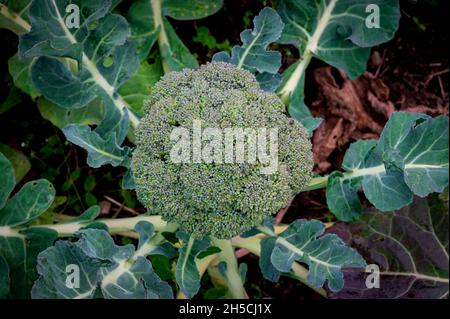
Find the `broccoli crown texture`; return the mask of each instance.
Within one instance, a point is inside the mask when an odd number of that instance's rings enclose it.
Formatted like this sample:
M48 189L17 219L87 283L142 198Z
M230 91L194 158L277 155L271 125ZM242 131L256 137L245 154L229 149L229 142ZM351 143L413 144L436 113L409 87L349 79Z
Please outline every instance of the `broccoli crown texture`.
M262 91L253 74L226 63L214 62L202 66L197 70L186 69L181 72L172 72L164 76L153 88L149 99L146 103L145 114L136 132L136 148L133 154L132 169L139 199L151 212L162 215L166 221L179 223L180 227L196 236L210 235L222 239L228 239L262 223L264 217L273 214L286 205L304 186L310 179L313 166L311 147L305 128L285 114L285 106L275 94ZM277 170L270 174L261 174L262 161L237 163L203 162L190 162L174 163L169 156L174 143L171 139L171 132L177 127L192 128L195 121L201 121L202 127L227 128L278 128Z

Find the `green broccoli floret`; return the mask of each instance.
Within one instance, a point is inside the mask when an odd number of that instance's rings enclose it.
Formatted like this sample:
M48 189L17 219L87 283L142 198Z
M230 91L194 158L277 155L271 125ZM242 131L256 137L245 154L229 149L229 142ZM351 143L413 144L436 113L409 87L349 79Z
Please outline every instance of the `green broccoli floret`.
M261 223L265 216L273 214L286 205L305 185L311 178L313 163L311 145L304 127L285 114L285 106L275 94L262 91L253 74L226 63L214 62L202 66L197 70L186 69L181 72L173 72L166 75L156 84L146 105L145 114L136 132L136 148L133 154L132 167L138 198L151 212L162 215L166 221L179 223L181 228L197 236L210 235L220 239L229 239ZM202 127L229 128L278 128L278 163L277 170L270 174L262 174L260 169L266 165L259 161L255 163L192 163L174 163L170 156L174 142L170 138L172 130L177 127L192 128L195 121L201 120Z

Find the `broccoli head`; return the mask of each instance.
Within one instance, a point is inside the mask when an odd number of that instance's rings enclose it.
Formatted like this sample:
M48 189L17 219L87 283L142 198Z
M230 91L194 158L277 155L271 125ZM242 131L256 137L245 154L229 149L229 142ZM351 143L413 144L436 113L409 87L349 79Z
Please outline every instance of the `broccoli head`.
M221 62L214 62L202 66L197 70L186 69L181 72L172 72L166 75L154 86L145 107L145 114L136 132L136 148L133 154L132 167L138 198L151 212L162 215L166 221L179 223L180 227L196 236L210 235L220 239L228 239L262 223L263 219L285 206L305 185L310 179L313 166L311 147L305 128L285 114L285 106L275 94L262 91L254 75L233 65ZM261 149L266 151L270 148L269 130L275 128L277 133L277 167L272 173L262 173L262 168L268 166L261 160L231 163L224 161L172 161L171 154L175 143L171 134L175 128L187 128L190 134L188 141L194 141L194 124L200 122L203 128L216 128L223 130L234 128L267 129L267 134L261 134L269 140ZM252 137L246 136L244 140L250 144ZM232 139L232 146L237 146L237 140ZM249 154L250 146L243 150Z

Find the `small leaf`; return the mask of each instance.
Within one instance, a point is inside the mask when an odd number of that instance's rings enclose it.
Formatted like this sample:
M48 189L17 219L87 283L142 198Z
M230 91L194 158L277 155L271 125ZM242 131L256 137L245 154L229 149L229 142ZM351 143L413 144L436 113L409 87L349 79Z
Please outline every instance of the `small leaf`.
M260 85L261 89L267 92L275 92L278 87L281 83L282 79L281 75L277 73L275 74L271 74L266 72L264 73L260 73L256 75L256 79L257 79Z
M254 30L247 29L241 33L242 46L237 46L233 47L230 63L234 64L240 68L246 69L252 72L257 71L261 73L265 72L273 74L277 72L281 64L281 54L277 51L267 51L267 46L278 39L281 34L284 25L277 13L272 9L266 6L254 20ZM213 61L223 55L214 56Z
M62 129L67 139L73 143L87 150L88 154L87 162L92 167L97 168L102 165L109 164L116 166L121 165L126 158L127 148L123 148L119 145L115 134L111 134L105 139L100 136L96 131L92 131L88 126L75 124L71 124Z
M5 299L9 296L10 292L10 281L9 268L7 263L5 259L1 256L0 257L0 299Z
M95 188L96 184L96 180L94 175L90 174L86 177L86 178L83 185L85 191L88 192L92 191Z
M276 237L269 237L261 240L261 254L259 260L259 265L264 278L272 282L278 282L280 276L280 272L273 265L271 261L271 255L276 243Z
M360 140L351 144L349 148L345 154L342 166L345 170L350 171L364 167L364 162L370 152L377 144L377 140Z
M165 62L169 67L169 69L164 69L165 73L169 71L180 71L185 68L198 68L198 63L196 58L191 54L189 50L186 46L178 36L166 17L162 18L165 31L166 31L168 40L167 42L161 44L161 48L160 52L163 60L163 67Z

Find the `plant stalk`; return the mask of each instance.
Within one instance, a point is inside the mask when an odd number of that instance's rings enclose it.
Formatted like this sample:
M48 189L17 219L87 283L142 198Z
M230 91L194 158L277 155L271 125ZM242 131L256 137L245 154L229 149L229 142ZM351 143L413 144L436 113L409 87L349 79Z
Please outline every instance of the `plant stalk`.
M165 74L171 71L170 66L164 57L165 52L166 48L170 46L169 41L164 25L164 18L162 12L161 0L150 0L151 5L153 12L153 18L156 30L159 27L158 39L157 39L160 52L162 59L162 64L163 70Z
M70 222L57 224L39 225L34 225L26 227L28 228L46 228L54 230L57 232L59 237L68 237L73 236L76 232L85 227L95 223L101 223L105 224L108 228L109 233L114 234L123 233L129 231L133 231L137 223L141 221L146 221L152 223L156 231L158 231L167 226L167 222L163 221L161 216L154 216L139 216L127 218L111 219L100 219L88 222Z
M243 283L239 274L238 268L238 264L231 241L232 240L227 240L213 239L214 245L221 249L221 251L218 256L219 260L226 263L226 278L230 294L234 299L244 299L247 295Z

